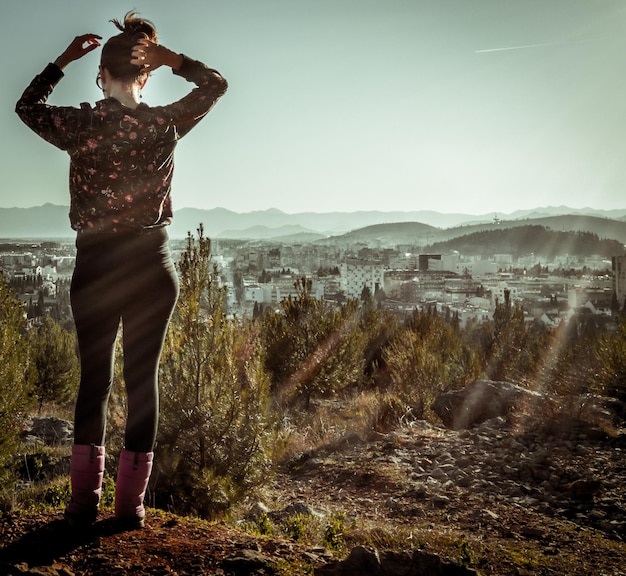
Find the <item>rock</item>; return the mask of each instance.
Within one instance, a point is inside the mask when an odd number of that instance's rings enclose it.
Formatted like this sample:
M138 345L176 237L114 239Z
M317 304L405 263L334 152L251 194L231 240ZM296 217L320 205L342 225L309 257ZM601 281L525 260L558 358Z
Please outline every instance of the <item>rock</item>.
M321 511L316 510L305 502L303 501L296 501L282 509L281 510L269 512L268 515L273 521L280 521L290 517L301 515L302 516L310 516L323 519L324 515Z
M40 441L46 445L70 445L73 440L73 425L69 421L54 417L34 417L31 422L30 429L25 432L24 437L32 443L36 443L36 441ZM37 439L33 442L33 438Z
M492 419L505 416L520 405L537 404L543 402L551 402L548 398L540 394L510 383L484 380L477 380L467 384L465 388L444 393L438 396L431 407L441 419L446 427L456 430L469 428Z
M377 576L382 576L380 559L378 553L375 549L363 546L358 546L351 551L349 555L345 560L338 562L330 563L314 570L314 576L362 576L366 575Z
M604 441L608 438L608 434L598 425L578 418L574 418L563 415L559 417L555 417L546 422L544 430L545 434L561 438L582 439L596 441Z
M248 513L247 517L255 520L264 515L267 515L269 512L269 507L262 502L258 501L253 504Z
M580 396L576 400L576 406L581 417L586 420L599 423L606 423L615 426L626 420L626 404L618 399L590 394Z
M435 554L431 554L418 550L411 554L407 552L386 551L380 552L370 547L358 546L352 550L345 560L328 564L314 569L314 576L478 576L475 570L463 567L450 560L444 559Z
M334 450L340 450L346 447L357 445L363 442L362 438L358 433L354 432L348 432L339 438L333 446Z
M444 559L437 555L418 550L413 553L412 559L412 563L415 568L414 576L478 576L479 573L475 570L464 567L448 559Z
M575 500L587 501L591 501L597 493L599 493L602 488L602 482L599 480L588 480L580 479L572 482L565 487L565 491L568 497Z
M222 563L222 568L227 572L239 576L249 576L257 572L267 575L275 574L275 570L271 566L272 563L269 557L257 551L248 549L244 549L229 557L224 559Z

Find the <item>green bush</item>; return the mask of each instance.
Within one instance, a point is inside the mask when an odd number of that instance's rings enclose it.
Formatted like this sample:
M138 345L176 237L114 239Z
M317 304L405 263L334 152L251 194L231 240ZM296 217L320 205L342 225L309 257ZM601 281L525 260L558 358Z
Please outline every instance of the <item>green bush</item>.
M15 475L15 455L32 403L32 388L29 380L30 364L25 333L25 317L23 307L2 275L0 273L0 487L0 491L11 490Z
M266 366L271 375L274 393L281 403L287 406L299 405L307 408L313 398L333 395L347 388L360 386L363 380L365 360L364 353L366 342L359 327L360 315L357 301L348 302L339 309L332 308L312 296L312 281L304 278L295 282L297 294L282 301L277 311L267 311L262 318L262 332Z
M600 393L626 402L626 317L621 317L616 332L603 335L597 339L592 349L593 354L592 369L586 371L588 387L588 391Z
M66 404L77 392L80 377L75 334L64 329L54 320L49 316L44 316L40 325L30 330L28 340L30 351L34 392L37 399L40 411L45 403L60 405Z
M200 227L198 240L190 235L179 265L181 291L163 352L160 375L161 389L161 419L157 441L156 471L153 488L158 505L172 507L179 512L191 512L204 516L210 516L224 511L246 494L248 490L264 480L270 465L271 447L274 431L270 409L269 380L264 369L257 328L251 323L228 318L225 311L225 291L220 286L217 271L210 263L210 240L204 237Z
M344 513L340 512L332 515L329 519L324 530L323 543L330 550L337 552L341 552L345 549L344 539L346 530Z
M394 391L402 402L411 408L412 416L419 419L424 418L428 408L438 394L448 389L460 387L479 374L480 369L476 354L462 339L458 332L442 318L430 312L415 311L404 329L398 332L385 350L384 357L389 369Z

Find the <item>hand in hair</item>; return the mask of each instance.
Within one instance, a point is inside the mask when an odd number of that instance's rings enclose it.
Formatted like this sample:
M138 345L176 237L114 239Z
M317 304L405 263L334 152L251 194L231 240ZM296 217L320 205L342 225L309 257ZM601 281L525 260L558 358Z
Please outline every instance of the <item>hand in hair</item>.
M63 69L70 63L81 58L88 53L101 46L98 40L102 38L101 36L94 34L84 34L74 38L73 40L62 54L55 60L55 64L60 68Z
M182 56L174 52L163 46L144 38L138 40L138 43L133 47L132 56L130 63L139 66L143 66L148 72L156 69L163 65L168 66L175 70L179 69L182 64L183 60Z

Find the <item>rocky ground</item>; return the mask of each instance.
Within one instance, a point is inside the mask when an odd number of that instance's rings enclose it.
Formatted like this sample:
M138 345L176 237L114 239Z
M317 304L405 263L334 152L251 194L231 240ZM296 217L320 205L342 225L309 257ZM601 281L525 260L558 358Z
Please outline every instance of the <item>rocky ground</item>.
M60 510L45 514L12 513L0 516L0 574L45 574L52 576L107 574L315 575L320 576L356 575L402 576L479 574L508 575L626 575L626 434L616 429L610 434L597 427L577 421L553 421L543 424L495 418L469 430L454 431L420 422L388 434L363 438L349 434L333 444L295 457L272 480L258 502L249 505L238 526L194 520L150 509L148 525L143 531L118 532L108 510L90 532L70 533L61 520ZM314 530L324 533L326 548L308 543Z

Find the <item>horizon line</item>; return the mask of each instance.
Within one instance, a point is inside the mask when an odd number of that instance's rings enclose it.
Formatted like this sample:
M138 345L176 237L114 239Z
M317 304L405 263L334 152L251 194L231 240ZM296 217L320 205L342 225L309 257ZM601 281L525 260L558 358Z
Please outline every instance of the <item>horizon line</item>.
M481 216L492 215L496 217L500 215L509 215L518 212L552 209L565 209L580 212L588 211L605 212L626 211L626 206L621 208L595 208L588 206L577 208L565 204L553 205L535 206L531 208L516 208L507 212L502 210L492 210L481 213L474 213L461 210L453 212L446 212L433 208L409 209L373 209L337 210L320 211L302 210L295 212L289 212L280 208L272 207L241 212L221 206L206 208L194 206L185 206L175 209L174 213L184 210L198 210L203 211L224 210L236 214L249 214L276 211L287 215L304 214L344 214L367 213L415 213L430 212L445 215L458 215ZM69 209L69 204L55 204L51 202L44 202L43 204L27 206L0 206L0 210L29 210L48 206Z

